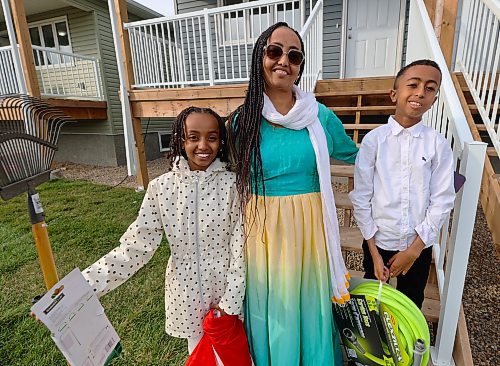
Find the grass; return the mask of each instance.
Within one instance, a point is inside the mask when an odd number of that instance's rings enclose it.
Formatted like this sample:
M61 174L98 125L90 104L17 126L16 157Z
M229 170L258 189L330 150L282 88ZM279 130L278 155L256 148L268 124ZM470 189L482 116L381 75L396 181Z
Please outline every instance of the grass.
M2 365L67 365L64 358L54 344L47 329L29 316L32 296L46 292L38 262L26 205L26 194L6 202L0 200L0 285L2 289L0 296L0 358ZM114 188L87 183L58 180L45 183L38 188L41 201L45 211L49 234L60 278L76 267L83 269L118 245L118 240L137 214L143 195L130 189ZM127 282L101 299L107 315L122 339L123 351L122 356L113 362L114 366L137 365L183 365L187 356L186 341L168 336L164 330L165 315L164 304L164 273L169 254L168 247L164 241L150 262Z

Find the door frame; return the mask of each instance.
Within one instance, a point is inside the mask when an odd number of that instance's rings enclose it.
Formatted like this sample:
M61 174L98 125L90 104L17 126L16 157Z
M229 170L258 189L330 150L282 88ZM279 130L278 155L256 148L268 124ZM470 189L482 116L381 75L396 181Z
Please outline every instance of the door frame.
M343 0L342 5L342 23L341 34L340 75L340 80L345 78L347 37L347 30L348 2L351 0ZM396 61L396 73L401 66L403 54L404 33L406 24L405 23L406 6L407 2L406 0L400 0L399 28L397 40L396 53L397 56Z

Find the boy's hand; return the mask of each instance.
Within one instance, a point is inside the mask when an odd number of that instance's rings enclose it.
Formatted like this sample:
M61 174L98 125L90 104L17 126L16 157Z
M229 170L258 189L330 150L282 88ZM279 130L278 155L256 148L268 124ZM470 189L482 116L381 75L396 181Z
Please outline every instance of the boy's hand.
M389 278L389 269L385 266L382 258L380 254L377 253L376 257L372 255L372 257L374 265L374 271L375 277L379 280L384 282L388 280Z
M367 240L369 249L371 254L374 266L374 271L375 277L379 280L384 282L388 280L389 276L389 270L384 264L383 259L379 253L377 247L376 247L374 238L372 238Z
M409 270L415 261L420 255L425 246L425 245L418 235L413 242L407 249L396 254L389 260L388 264L390 267L390 277L396 277L400 274L406 275Z

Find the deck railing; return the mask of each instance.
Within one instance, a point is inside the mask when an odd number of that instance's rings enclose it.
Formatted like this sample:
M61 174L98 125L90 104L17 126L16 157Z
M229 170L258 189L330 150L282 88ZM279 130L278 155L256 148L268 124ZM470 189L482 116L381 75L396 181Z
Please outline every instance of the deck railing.
M166 88L171 87L236 83L248 81L253 45L257 37L268 27L278 21L285 21L294 28L300 31L303 27L305 20L305 0L260 0L235 5L203 10L184 14L124 24L129 33L135 82L133 88ZM311 25L311 31L316 34L320 25ZM315 49L319 51L322 47L318 45ZM319 36L311 36L313 40Z
M40 87L41 95L45 97L56 97L101 100L103 96L101 84L99 63L97 58L75 54L37 46L32 46L34 55L34 61Z
M314 7L306 23L300 33L301 36L304 42L306 61L300 84L301 89L308 92L314 92L317 81L322 78L322 69L323 49L322 45L323 29L323 0L319 0Z
M482 172L486 149L486 143L474 142L443 55L433 29L423 0L411 0L408 37L407 63L422 58L434 59L439 65L442 71L442 81L438 98L433 107L424 117L425 122L446 136L452 147L457 171L466 176L466 183L457 196L450 224L448 219L442 230L438 243L433 246L441 304L435 347L431 348L432 361L436 365L451 365L454 342L461 302L479 194Z
M19 93L19 87L17 79L12 55L11 46L0 47L0 95L11 94L15 94Z
M456 69L462 72L480 115L498 155L500 156L500 120L498 112L500 93L500 2L492 0L472 0L463 2L459 42L456 60Z

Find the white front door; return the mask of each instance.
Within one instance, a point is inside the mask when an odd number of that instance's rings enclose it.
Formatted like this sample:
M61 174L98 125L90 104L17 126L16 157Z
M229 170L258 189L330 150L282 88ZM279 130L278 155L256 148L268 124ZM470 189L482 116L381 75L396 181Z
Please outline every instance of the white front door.
M401 61L398 40L400 43L400 20L401 0L348 0L347 7L346 51L345 78L394 75Z

